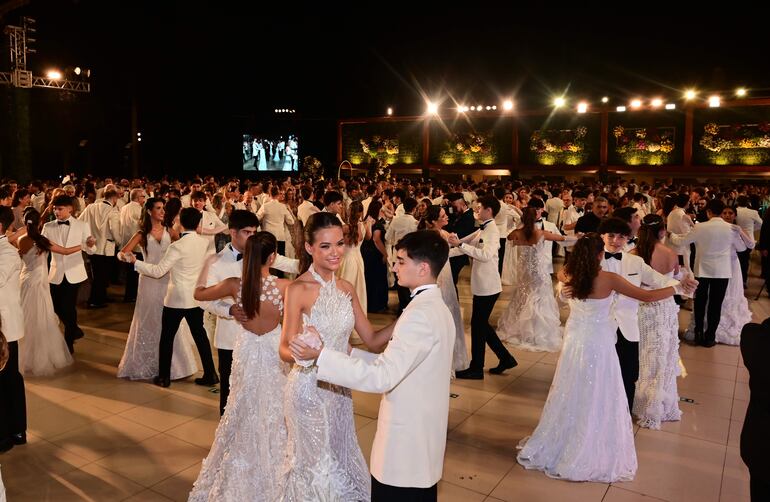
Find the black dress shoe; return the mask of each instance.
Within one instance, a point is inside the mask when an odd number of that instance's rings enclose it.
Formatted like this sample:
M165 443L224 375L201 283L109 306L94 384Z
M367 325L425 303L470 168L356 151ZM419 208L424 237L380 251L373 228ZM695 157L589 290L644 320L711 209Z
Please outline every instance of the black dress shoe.
M76 331L71 338L73 340L72 341L80 339L84 337L84 331L83 333L82 329L77 329Z
M713 340L709 340L707 341L703 341L701 344L701 346L708 348L714 347L716 344L717 343Z
M456 371L455 374L456 378L461 379L479 380L483 380L484 378L483 370L477 370L469 368L468 369Z
M170 380L166 378L158 376L157 376L153 379L153 383L158 386L166 388L170 386Z
M21 432L23 433L14 434L10 436L10 440L12 441L14 445L23 445L27 443L26 432Z
M1 440L0 441L0 453L4 453L10 450L14 447L14 442L9 438Z
M488 370L490 374L498 375L502 374L507 370L515 367L519 363L513 358L504 362L502 361L495 367Z
M217 375L213 375L209 376L204 375L203 377L194 379L194 383L197 385L206 386L211 386L215 385L220 382L220 381Z
M90 309L98 309L105 308L109 305L105 304L107 303L97 304L90 303L86 306Z

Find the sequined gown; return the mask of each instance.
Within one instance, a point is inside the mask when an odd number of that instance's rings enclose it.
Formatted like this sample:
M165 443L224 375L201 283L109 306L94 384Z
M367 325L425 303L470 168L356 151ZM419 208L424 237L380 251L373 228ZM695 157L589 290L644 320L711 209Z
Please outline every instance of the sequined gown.
M681 372L679 362L678 307L672 296L661 301L639 304L639 319L640 341L639 345L640 367L639 377L637 381L632 413L637 417L640 426L652 429L660 429L662 421L678 421L681 416L677 386L677 377ZM674 277L671 271L666 277Z
M353 406L350 389L317 381L317 367L304 368L296 364L289 374L284 400L288 435L287 456L279 500L311 502L353 502L370 500L370 475L358 442L353 416ZM309 272L321 285L319 295L310 312L310 322L319 332L326 348L339 351L347 351L348 340L354 325L354 317L350 296L337 288L335 280L325 282L310 266Z
M529 246L518 246L516 278L515 287L508 306L499 318L497 330L498 336L506 343L526 350L555 352L560 349L562 342L562 330L558 306L554 295L551 277L543 263L543 247L552 245L550 241L546 241L541 237L537 244Z
M633 431L615 347L616 333L609 321L614 294L604 299L569 300L571 312L565 328L564 343L550 391L539 422L531 437L525 438L519 445L518 462L527 469L541 470L551 477L576 481L590 481L607 483L632 480L637 468Z
M224 414L219 422L212 447L203 464L188 501L202 502L229 501L271 502L276 501L286 447L286 429L284 417L283 397L288 367L278 356L281 333L281 324L261 336L244 329L238 337L233 352L232 372L230 378L230 392ZM266 300L278 299L281 311L283 304L273 276L268 276L262 285Z

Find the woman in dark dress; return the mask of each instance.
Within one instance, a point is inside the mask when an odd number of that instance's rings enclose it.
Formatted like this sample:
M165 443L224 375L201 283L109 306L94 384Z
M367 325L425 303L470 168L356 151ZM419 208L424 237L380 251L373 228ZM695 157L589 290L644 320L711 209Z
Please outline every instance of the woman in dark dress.
M385 232L384 221L379 215L383 204L378 200L373 200L369 205L366 218L367 226L367 232L360 251L363 258L367 296L367 312L376 313L386 310L388 302L387 257L387 253L384 243L384 236Z

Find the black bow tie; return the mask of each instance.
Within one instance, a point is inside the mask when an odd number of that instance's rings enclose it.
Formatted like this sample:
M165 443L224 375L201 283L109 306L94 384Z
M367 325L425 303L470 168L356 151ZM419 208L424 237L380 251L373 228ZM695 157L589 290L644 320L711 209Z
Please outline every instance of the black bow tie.
M635 244L637 240L637 238L632 238L627 240L628 244Z
M622 261L622 253L614 253L606 252L605 250L605 259L615 258L616 259L620 261L621 259Z
M71 223L67 220L62 221L58 220L57 219L57 224L60 225L65 225L69 226L70 224Z
M243 256L242 255L241 253L237 253L236 256L236 261L241 261Z
M411 298L413 298L430 288L425 288L427 289L422 289L412 293Z
M491 220L486 222L485 222L480 225L480 229L483 230L484 230L487 225L493 221Z
M584 212L584 209L582 208L576 208L576 212L580 214Z

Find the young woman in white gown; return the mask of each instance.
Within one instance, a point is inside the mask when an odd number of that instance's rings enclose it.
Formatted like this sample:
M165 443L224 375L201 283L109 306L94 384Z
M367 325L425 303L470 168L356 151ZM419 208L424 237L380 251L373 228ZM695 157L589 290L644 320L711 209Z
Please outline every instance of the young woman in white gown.
M317 381L317 367L295 364L289 374L284 401L288 434L287 456L278 501L366 501L370 500L371 482L367 466L357 440L350 389ZM389 339L393 326L375 333L366 317L353 286L345 280L335 280L335 274L346 251L342 225L333 213L319 212L310 216L304 231L305 242L301 270L306 270L287 289L280 355L284 361L294 362L289 343L303 331L303 324L314 327L319 333L325 347L340 351L348 351L350 333L354 328L370 350L381 351Z
M470 363L466 346L464 326L461 310L448 259L437 279L438 286L441 291L443 300L452 315L455 325L455 342L453 352L453 362L452 367L455 372L467 368ZM442 229L448 224L448 217L444 209L440 206L430 205L427 210L425 218L421 220L418 229L425 229L437 231L446 241L449 234Z
M119 364L117 377L135 380L150 380L158 374L158 355L163 302L167 289L169 275L156 279L140 274L134 312L123 355ZM145 262L154 264L160 261L172 240L169 232L163 225L165 213L163 199L151 198L146 201L139 230L121 250L122 254L130 253L139 244ZM174 380L185 378L194 374L198 371L197 361L192 349L192 336L185 320L183 320L175 337L170 378Z
M505 249L501 277L501 281L503 285L514 285L516 282L517 260L518 246L514 245L511 241L506 239ZM516 205L513 194L509 192L504 195L503 202L509 206L511 210L508 214L507 219L507 229L513 229L518 228L521 222L521 210Z
M740 345L740 336L742 328L753 319L744 290L742 280L742 275L736 249L731 255L732 277L728 280L728 285L723 303L719 325L716 332L716 342L729 345ZM728 223L735 224L736 213L732 207L725 207L721 215L722 219ZM755 245L755 239L741 230L740 234L743 241L748 249L753 249ZM685 339L694 340L694 315L685 333ZM704 331L706 326L704 321Z
M544 247L551 246L553 241L566 241L564 236L535 228L537 213L535 208L527 207L523 211L521 228L514 230L508 235L507 240L518 248L516 280L515 287L508 306L498 320L497 333L503 342L525 350L554 352L560 349L562 342L562 331L559 310L554 294L551 277L543 262Z
M198 289L195 294L196 300L207 301L230 297L238 301L247 319L234 347L228 402L217 429L212 447L202 466L189 498L196 502L236 501L274 502L279 495L279 485L286 448L286 432L283 401L288 366L278 358L285 291L290 281L270 275L269 270L276 258L276 238L268 232L258 232L247 240L243 262L243 280L234 276L208 288Z
M336 275L353 285L363 310L365 313L367 306L366 283L364 271L364 263L360 250L361 244L364 239L366 231L365 225L362 220L363 212L363 204L359 201L353 201L348 210L348 220L347 222L348 230L345 236L345 253Z
M67 248L52 243L39 233L40 215L34 208L28 207L23 214L23 221L26 227L26 235L19 238L18 245L23 263L20 278L20 292L24 323L24 335L19 344L19 371L26 376L50 376L60 369L72 364L73 360L59 325L59 320L55 314L49 288L47 259L50 252L67 255L82 251L80 245Z
M633 406L633 415L637 417L639 426L659 430L663 421L678 421L681 417L676 379L681 372L679 363L678 306L672 297L654 302L640 303L638 315L640 336L639 349L640 366ZM677 254L661 242L666 233L663 217L653 214L646 215L638 232L638 242L631 252L643 258L648 265L661 274L672 277L680 273Z
M578 239L565 267L558 275L569 291L571 312L565 327L564 343L550 390L539 423L531 436L522 440L519 445L518 462L527 469L541 470L551 477L576 481L589 481L609 483L634 479L637 464L632 424L615 349L616 331L610 319L615 292L646 302L661 300L674 294L674 287L648 291L634 286L617 274L601 271L600 262L604 255L604 242L598 234L590 233Z

